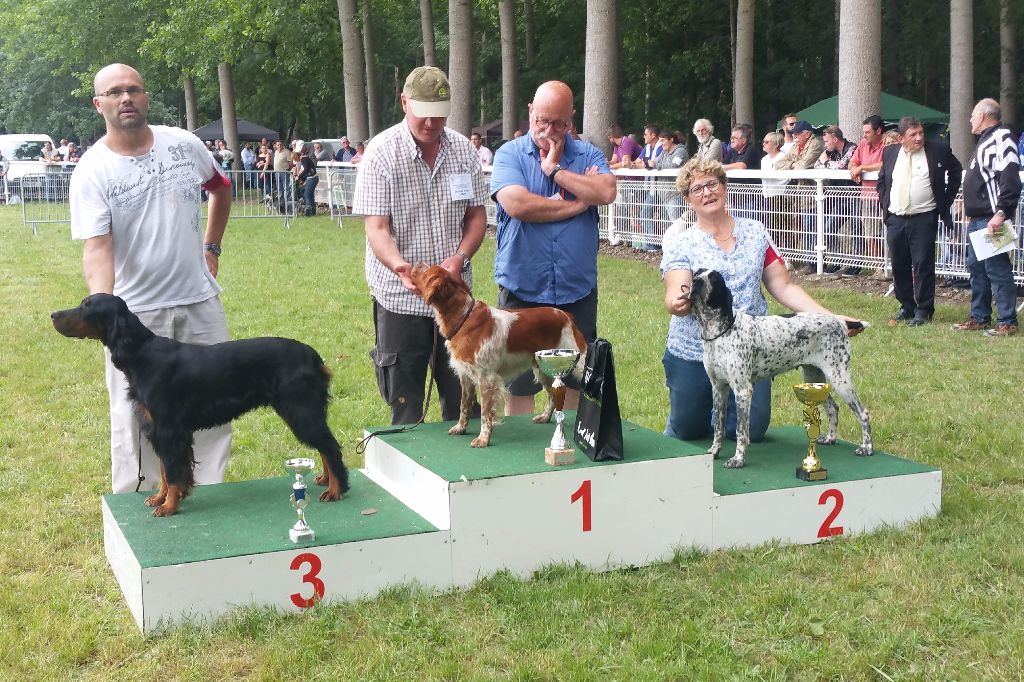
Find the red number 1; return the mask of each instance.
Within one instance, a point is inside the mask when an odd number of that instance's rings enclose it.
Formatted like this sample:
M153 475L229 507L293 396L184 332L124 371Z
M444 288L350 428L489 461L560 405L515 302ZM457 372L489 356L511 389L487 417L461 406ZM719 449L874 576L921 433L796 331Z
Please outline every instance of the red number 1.
M313 594L308 598L304 598L298 593L291 594L290 598L293 604L300 608L308 608L314 605L315 601L324 597L325 591L325 586L322 580L317 577L322 567L321 559L314 553L303 553L294 557L290 566L290 570L298 570L302 564L309 564L309 570L302 578L302 583L309 583L313 588Z
M827 538L838 535L844 534L844 526L832 526L833 521L837 518L841 511L844 503L844 498L841 492L837 489L828 489L823 492L819 498L818 505L824 505L830 497L835 500L835 505L830 513L818 529L817 538Z
M571 496L571 503L575 503L582 498L582 532L590 532L592 528L591 495L591 480L584 481L578 489Z

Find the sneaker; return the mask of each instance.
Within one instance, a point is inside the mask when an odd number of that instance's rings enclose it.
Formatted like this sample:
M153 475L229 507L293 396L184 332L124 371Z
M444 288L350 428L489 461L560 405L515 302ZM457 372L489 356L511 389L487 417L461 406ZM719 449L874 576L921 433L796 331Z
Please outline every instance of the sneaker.
M1016 324L999 324L995 328L989 329L984 332L985 335L990 337L1011 336L1015 335L1018 328Z
M895 316L888 321L888 326L892 327L897 325L901 322L905 322L909 325L915 318L915 314L903 308L901 308Z
M989 329L989 323L983 323L969 317L965 322L952 325L950 330L957 331L977 331Z

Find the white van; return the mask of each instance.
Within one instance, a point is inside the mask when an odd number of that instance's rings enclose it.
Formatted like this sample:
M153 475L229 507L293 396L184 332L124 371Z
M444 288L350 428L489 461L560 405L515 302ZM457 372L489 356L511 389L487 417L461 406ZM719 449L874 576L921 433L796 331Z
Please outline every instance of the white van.
M45 166L40 160L44 144L48 142L54 144L50 136L43 134L9 134L0 136L0 154L2 154L2 162L6 168L6 177L9 182L18 179L27 174L46 172Z

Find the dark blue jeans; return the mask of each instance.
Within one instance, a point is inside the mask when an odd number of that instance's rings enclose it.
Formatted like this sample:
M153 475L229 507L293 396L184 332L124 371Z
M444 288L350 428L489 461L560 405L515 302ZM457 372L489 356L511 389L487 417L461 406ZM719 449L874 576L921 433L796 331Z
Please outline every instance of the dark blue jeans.
M320 178L316 175L312 175L306 179L303 188L303 194L306 216L312 216L316 214L315 191Z
M694 440L713 434L714 415L712 387L702 362L688 361L677 357L666 350L663 360L670 400L670 411L664 434L682 440ZM749 435L751 442L758 442L763 440L770 423L771 409L771 379L755 383L751 402ZM728 400L726 419L726 437L735 441L736 433L736 412L735 397L730 389Z
M977 260L969 238L967 266L970 276L970 283L972 295L970 313L970 317L978 322L987 324L991 319L993 294L995 299L998 324L1017 325L1016 304L1016 293L1010 253L999 254L981 261ZM971 219L968 228L968 233L986 229L990 218Z

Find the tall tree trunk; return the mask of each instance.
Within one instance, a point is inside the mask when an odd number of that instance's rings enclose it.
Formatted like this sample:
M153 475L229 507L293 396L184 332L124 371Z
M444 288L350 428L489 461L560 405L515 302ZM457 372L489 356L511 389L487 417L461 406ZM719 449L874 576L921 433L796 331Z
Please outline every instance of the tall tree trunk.
M240 151L235 108L235 97L231 65L226 62L220 62L218 66L218 75L221 105L221 110L225 144L233 154L232 169L237 170L241 169Z
M533 0L523 0L524 12L524 32L525 52L526 68L532 68L535 62L536 52L536 47L533 4Z
M839 78L838 101L839 125L851 139L858 139L864 118L873 114L881 114L881 69L880 65L881 45L881 0L842 0L840 7L839 60Z
M754 0L739 0L737 9L736 26L735 92L736 122L755 125L753 95L753 53L754 31Z
M199 127L197 123L197 99L194 80L188 73L183 73L183 85L185 102L186 122L186 128L190 131L194 131Z
M730 72L733 76L732 87L733 85L733 95L730 107L730 127L736 123L736 96L735 85L736 63L736 15L734 7L734 0L728 0L729 10L729 34L730 56Z
M968 159L972 151L974 144L969 121L974 104L973 87L973 13L972 0L951 0L951 15L950 32L951 36L950 55L950 144L955 155L964 162Z
M343 52L343 71L345 98L346 124L346 136L359 141L368 139L367 106L366 93L364 81L365 69L360 31L356 22L356 0L337 0Z
M422 36L424 53L424 64L427 66L436 66L437 62L435 46L433 17L431 0L419 0Z
M499 7L499 16L501 40L502 80L502 137L507 140L511 139L518 124L517 118L518 106L518 66L516 44L515 0L500 0Z
M1014 40L1015 27L1013 13L1010 6L1010 0L1002 0L1000 7L1000 46L1001 50L1000 71L1000 102L1003 121L1019 128L1021 122L1016 120L1016 84L1017 74L1014 68L1016 61L1016 46Z
M448 76L451 88L451 114L448 120L448 126L466 136L470 135L472 102L474 57L473 42L473 0L449 0L449 71Z
M372 137L378 132L381 121L380 112L380 92L378 72L375 60L371 13L372 0L362 0L363 43L366 69L366 85L368 120L368 137ZM357 142L367 138L357 138Z
M618 61L619 51L608 47L618 45L617 20L618 0L588 0L587 8L585 59L583 129L583 136L594 145L608 153L610 148L606 133L608 126L617 122L618 110L617 105L619 96Z

